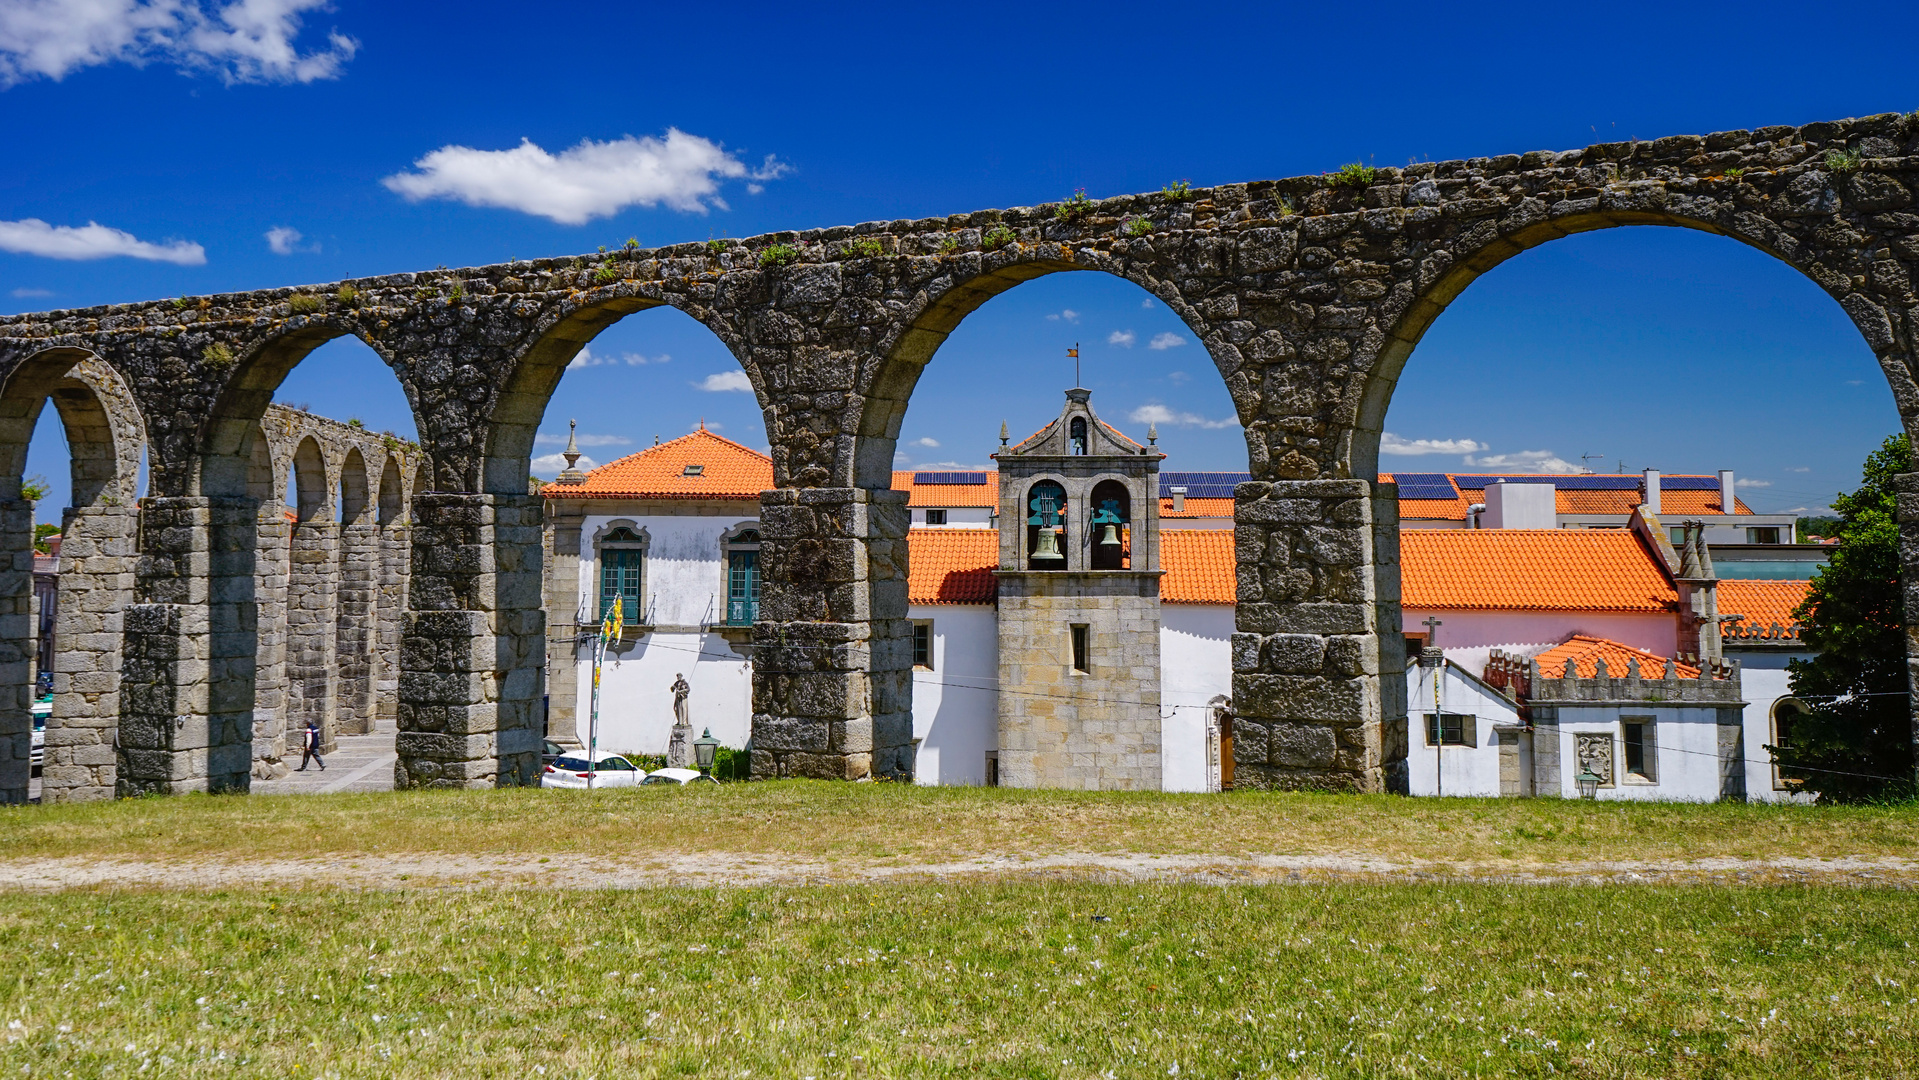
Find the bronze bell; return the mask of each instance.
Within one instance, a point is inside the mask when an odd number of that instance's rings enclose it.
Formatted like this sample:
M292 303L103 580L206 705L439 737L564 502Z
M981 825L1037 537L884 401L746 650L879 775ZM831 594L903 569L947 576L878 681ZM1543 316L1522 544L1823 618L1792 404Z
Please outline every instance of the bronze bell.
M1059 550L1056 531L1049 527L1041 527L1038 536L1036 549L1032 557L1035 560L1052 560L1063 559L1063 555Z
M1117 525L1109 522L1104 525L1102 538L1097 542L1102 546L1120 546L1120 540L1117 534Z

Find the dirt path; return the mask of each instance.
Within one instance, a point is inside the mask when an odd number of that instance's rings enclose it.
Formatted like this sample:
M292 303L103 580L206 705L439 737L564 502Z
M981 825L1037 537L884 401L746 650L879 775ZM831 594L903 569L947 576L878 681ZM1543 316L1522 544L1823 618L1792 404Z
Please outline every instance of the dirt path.
M198 891L251 888L440 889L509 888L575 889L856 884L926 881L1061 881L1232 884L1474 882L1517 884L1808 884L1919 888L1919 859L1879 858L1558 862L1553 864L1410 862L1341 855L1232 857L1069 853L1040 856L994 855L937 863L905 863L882 859L813 860L783 855L672 855L614 860L599 856L483 856L441 855L312 857L251 862L202 859L154 860L99 858L0 861L0 890L42 892L81 889L126 888Z

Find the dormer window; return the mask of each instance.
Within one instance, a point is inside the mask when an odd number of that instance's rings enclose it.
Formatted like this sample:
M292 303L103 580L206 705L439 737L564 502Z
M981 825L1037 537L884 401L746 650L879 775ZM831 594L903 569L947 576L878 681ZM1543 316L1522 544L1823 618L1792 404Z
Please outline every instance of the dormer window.
M683 476L691 477L702 476L704 467L702 464L686 464L683 469Z

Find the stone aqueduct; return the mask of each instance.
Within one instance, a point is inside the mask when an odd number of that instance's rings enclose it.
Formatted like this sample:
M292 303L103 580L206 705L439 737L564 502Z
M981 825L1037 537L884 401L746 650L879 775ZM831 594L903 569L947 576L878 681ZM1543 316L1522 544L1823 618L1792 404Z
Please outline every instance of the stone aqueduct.
M673 305L712 329L743 366L762 404L779 487L762 496L764 592L754 639L755 776L901 776L911 772L904 496L888 489L895 441L916 380L947 334L986 299L1035 277L1070 269L1108 272L1143 286L1182 318L1214 358L1244 425L1253 480L1237 490L1238 613L1233 652L1237 774L1243 784L1377 789L1404 748L1404 719L1388 715L1403 665L1398 624L1396 493L1375 481L1380 429L1397 376L1429 324L1474 278L1521 251L1571 233L1625 225L1668 225L1719 233L1772 254L1811 278L1843 307L1881 362L1907 429L1919 433L1913 270L1919 259L1919 116L1888 116L1387 168L1339 185L1322 176L858 226L200 298L0 318L1 534L16 554L28 547L20 463L39 403L87 370L117 382L145 429L151 490L136 513L96 497L105 530L138 530L120 636L119 779L121 791L237 790L249 785L255 719L273 685L258 636L263 499L253 475L258 427L280 378L320 342L353 333L389 363L415 413L428 473L410 496L411 572L398 649L398 783L438 787L535 781L543 651L539 502L526 488L534 432L567 361L604 326L648 306ZM26 784L25 656L1 658L0 733L14 735L0 787L16 799ZM1909 591L1919 582L1919 477L1901 501ZM23 626L29 580L19 553L0 582L9 626ZM76 470L125 489L125 454L114 479L75 442Z

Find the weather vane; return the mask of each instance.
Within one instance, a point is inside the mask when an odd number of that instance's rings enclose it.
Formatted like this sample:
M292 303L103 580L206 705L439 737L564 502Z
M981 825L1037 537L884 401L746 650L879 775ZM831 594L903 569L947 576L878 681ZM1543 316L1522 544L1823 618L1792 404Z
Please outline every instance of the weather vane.
M1078 387L1082 385L1081 378L1080 364L1079 343L1075 342L1075 346L1068 350L1068 356L1075 360L1075 381L1074 385Z

